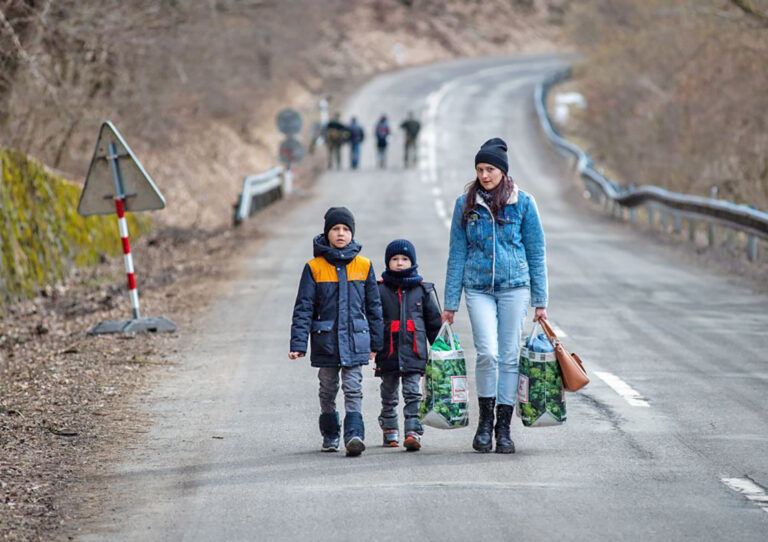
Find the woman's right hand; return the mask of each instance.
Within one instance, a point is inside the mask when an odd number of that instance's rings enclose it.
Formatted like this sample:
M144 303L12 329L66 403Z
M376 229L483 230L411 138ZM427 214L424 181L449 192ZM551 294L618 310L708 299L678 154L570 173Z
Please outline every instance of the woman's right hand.
M299 352L291 351L293 352L289 352L289 358L292 360L299 359L297 358L301 357L305 356L305 352Z
M443 323L447 322L453 326L455 313L457 311L444 310L441 315L441 322Z

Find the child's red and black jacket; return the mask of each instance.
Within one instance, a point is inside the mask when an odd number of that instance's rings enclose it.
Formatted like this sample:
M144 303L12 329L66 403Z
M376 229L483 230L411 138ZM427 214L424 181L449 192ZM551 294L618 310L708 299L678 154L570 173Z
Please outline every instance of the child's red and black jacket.
M401 374L416 373L424 373L428 354L428 342L434 341L441 327L441 315L433 284L426 282L420 282L416 284L394 284L382 281L378 285L381 299L384 321L384 346L377 354L375 372L378 377L383 374L397 372Z
M324 234L315 237L313 244L314 258L305 265L300 282L294 308L291 332L290 351L307 353L307 343L310 343L310 364L315 367L355 366L369 364L369 353L382 349L382 310L374 271L370 260L360 255L361 246L353 240L347 247L339 250L330 246Z

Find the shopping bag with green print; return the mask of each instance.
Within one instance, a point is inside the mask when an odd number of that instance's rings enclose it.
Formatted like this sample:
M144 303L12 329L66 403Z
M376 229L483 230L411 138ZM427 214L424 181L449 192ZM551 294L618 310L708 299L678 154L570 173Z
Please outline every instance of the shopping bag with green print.
M521 348L519 363L519 383L517 397L517 412L525 427L540 427L560 425L566 421L566 406L561 371L552 346L544 333L536 335L535 332L539 327L537 322Z
M464 353L458 340L449 323L445 321L430 349L425 371L423 402L420 405L419 416L424 425L442 429L454 429L468 426L469 421L468 412L468 388Z

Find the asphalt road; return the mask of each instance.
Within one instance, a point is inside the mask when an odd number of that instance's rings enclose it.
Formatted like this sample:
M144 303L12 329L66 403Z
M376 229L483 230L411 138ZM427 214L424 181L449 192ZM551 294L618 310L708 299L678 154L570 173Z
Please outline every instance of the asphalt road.
M688 264L659 248L652 239L573 206L566 197L565 166L541 138L532 107L533 86L561 62L547 55L462 61L408 70L375 78L349 100L345 118L355 113L367 128L362 170L324 174L308 197L270 226L270 237L247 263L248 276L232 285L229 295L210 308L174 377L166 380L145 403L157 423L103 482L118 505L106 508L79 540L567 540L571 541L768 540L768 501L761 489L768 486L768 298L732 280ZM421 453L382 448L377 424L378 384L370 368L364 372L364 408L368 449L359 459L319 452L317 377L307 360L287 360L291 310L302 266L311 256L311 238L321 230L325 208L345 204L356 214L358 239L380 273L385 245L393 238L406 237L415 242L423 276L442 289L448 242L447 221L455 198L473 177L473 156L480 144L492 136L503 136L510 145L510 170L519 185L537 198L547 236L550 279L550 317L567 335L567 344L585 359L593 382L582 392L568 395L569 422L558 428L525 429L515 417L512 430L518 451L512 457L471 451L472 428L450 431L427 428ZM389 169L379 170L373 166L373 123L385 111L396 126L412 108L425 122L418 169L402 169L402 134L394 136ZM464 306L457 316L457 330L467 349L472 394L473 349Z

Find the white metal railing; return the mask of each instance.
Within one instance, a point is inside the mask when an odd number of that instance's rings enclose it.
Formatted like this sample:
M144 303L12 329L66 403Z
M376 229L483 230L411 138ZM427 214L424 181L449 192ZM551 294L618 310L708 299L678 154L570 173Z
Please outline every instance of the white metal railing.
M292 178L291 171L281 166L278 166L261 174L245 176L243 183L243 188L235 207L234 224L239 225L246 218L287 194L291 191Z

